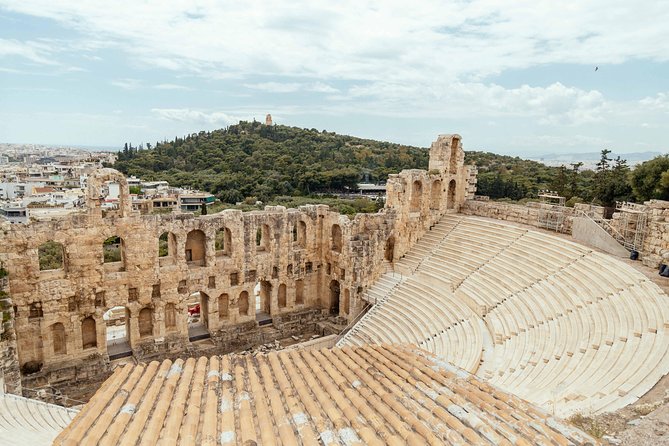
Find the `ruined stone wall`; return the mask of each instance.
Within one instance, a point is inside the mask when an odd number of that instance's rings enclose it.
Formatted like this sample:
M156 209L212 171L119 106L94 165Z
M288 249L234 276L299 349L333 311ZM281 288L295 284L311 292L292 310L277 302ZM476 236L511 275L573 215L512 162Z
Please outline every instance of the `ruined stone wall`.
M244 346L255 341L265 342L257 327L255 287L260 282L260 309L271 316L274 327L287 334L332 314L344 322L355 317L363 305L361 294L446 212L456 212L475 187L471 170L464 166L464 155L458 135L441 135L430 149L430 171L408 170L389 178L387 206L377 214L359 214L352 220L321 205L309 205L294 209L267 206L263 211L226 210L217 214L197 217L191 214L143 215L132 211L126 179L113 169L101 169L88 178L88 213L57 220L10 226L0 243L0 253L10 274L9 286L13 300L19 364L43 364L42 377L48 374L65 379L79 379L94 373L108 361L106 312L113 307L124 307L131 350L139 360L189 349L188 309L193 293L200 293L201 316L214 343L226 349ZM63 246L63 268L40 271L39 248L49 241ZM118 182L121 192L119 209L111 211L102 210L103 184L108 181ZM105 262L105 239L120 237L110 245L120 252L120 261ZM159 239L165 233L167 253L160 257Z
M460 210L460 212L466 215L473 215L497 219L531 226L540 227L540 215L542 211L550 211L551 206L538 203L528 203L528 205L522 205L499 202L487 201L466 200ZM564 213L565 217L563 223L561 232L571 234L572 220L575 214L573 208L565 208L560 211Z
M0 314L2 318L0 322L0 392L20 394L22 389L18 354L16 333L14 325L14 312L11 297L8 293L8 281L6 277L0 276ZM0 262L0 271L5 271L2 262Z
M660 264L669 264L669 201L655 200L651 200L644 203L647 208L646 216L647 222L646 234L643 242L643 246L640 252L640 258L644 265L653 268L658 268ZM609 223L620 232L624 232L623 221L617 214L619 213L615 213ZM631 220L628 224L634 225L635 221Z

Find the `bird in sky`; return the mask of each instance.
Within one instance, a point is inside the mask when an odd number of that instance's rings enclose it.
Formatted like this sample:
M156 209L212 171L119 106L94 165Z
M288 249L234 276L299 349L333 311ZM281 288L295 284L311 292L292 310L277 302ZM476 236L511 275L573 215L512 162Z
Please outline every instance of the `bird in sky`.
M598 71L598 66L596 66L595 69L595 71Z

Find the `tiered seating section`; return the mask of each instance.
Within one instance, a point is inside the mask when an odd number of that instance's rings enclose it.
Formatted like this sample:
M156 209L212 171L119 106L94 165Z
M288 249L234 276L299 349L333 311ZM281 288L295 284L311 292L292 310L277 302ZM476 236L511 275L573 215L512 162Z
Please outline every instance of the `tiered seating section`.
M484 219L448 214L395 266L398 273L389 273L368 293L376 304L341 341L338 345L389 342L411 342L436 354L508 391L564 416L577 412L592 413L614 410L633 402L650 389L669 369L669 298L645 276L620 261L555 236Z
M54 439L74 418L78 411L10 394L0 394L0 444L28 445L33 446L50 445Z

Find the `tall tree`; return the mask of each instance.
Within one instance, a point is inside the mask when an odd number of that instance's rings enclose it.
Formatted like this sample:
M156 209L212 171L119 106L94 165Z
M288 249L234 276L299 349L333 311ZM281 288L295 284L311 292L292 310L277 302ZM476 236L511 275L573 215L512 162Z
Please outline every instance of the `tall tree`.
M662 155L640 164L636 166L631 175L630 180L636 200L641 202L652 199L669 200L669 155Z

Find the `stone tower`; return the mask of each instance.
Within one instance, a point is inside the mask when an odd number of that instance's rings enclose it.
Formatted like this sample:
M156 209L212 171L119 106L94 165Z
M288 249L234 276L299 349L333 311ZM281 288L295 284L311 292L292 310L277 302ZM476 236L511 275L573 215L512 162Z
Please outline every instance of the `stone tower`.
M265 121L265 125L269 126L273 125L272 118L271 114L267 114L266 117Z

